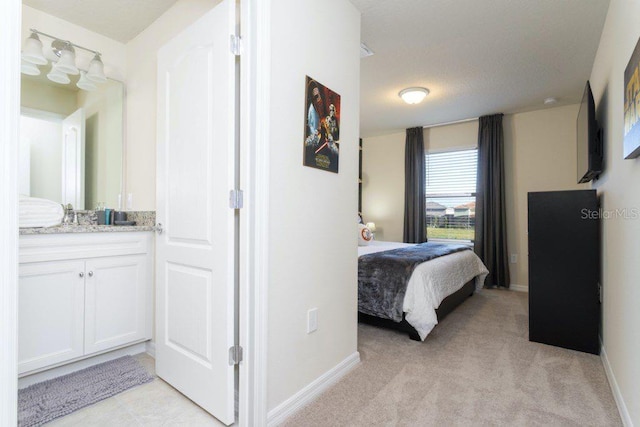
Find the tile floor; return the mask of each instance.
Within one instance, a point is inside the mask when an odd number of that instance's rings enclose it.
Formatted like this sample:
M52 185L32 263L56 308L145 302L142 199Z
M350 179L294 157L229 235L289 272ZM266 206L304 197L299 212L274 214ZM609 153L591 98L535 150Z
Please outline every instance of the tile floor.
M137 426L224 426L220 422L159 378L155 377L154 381L131 389L46 424L51 427L88 426L120 427ZM155 360L144 353L136 357L150 373L155 374Z

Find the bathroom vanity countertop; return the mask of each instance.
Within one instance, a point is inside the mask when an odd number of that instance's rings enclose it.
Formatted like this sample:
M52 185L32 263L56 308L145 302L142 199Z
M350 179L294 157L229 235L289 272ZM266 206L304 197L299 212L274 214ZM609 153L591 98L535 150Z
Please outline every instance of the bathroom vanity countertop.
M55 234L64 233L86 233L109 232L132 232L155 231L155 226L150 225L132 226L93 225L62 225L60 226L37 228L19 228L19 235Z

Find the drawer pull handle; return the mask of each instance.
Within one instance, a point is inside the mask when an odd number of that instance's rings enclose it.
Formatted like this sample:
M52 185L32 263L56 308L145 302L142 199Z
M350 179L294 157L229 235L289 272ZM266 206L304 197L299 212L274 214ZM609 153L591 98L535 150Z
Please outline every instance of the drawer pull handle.
M83 278L84 276L84 272L80 272L79 275L80 278Z
M89 277L93 277L93 273L94 275L93 271L89 271L88 275Z

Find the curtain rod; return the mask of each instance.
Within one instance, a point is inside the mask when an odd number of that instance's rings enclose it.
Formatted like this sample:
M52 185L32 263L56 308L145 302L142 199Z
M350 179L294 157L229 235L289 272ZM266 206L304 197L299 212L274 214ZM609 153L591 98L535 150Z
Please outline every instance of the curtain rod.
M459 124L467 122L479 120L479 117L473 117L475 118L470 118L453 121L441 123L433 124L434 125L423 126L423 129L433 128L434 127L438 127L456 124Z

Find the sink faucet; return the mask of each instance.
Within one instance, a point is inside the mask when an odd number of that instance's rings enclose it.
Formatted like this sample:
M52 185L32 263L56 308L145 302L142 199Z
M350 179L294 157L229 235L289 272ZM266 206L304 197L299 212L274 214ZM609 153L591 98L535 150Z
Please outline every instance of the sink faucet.
M64 211L63 224L68 224L72 223L72 221L77 224L77 213L74 220L74 213L72 204L68 203L70 204L64 205L63 204Z

